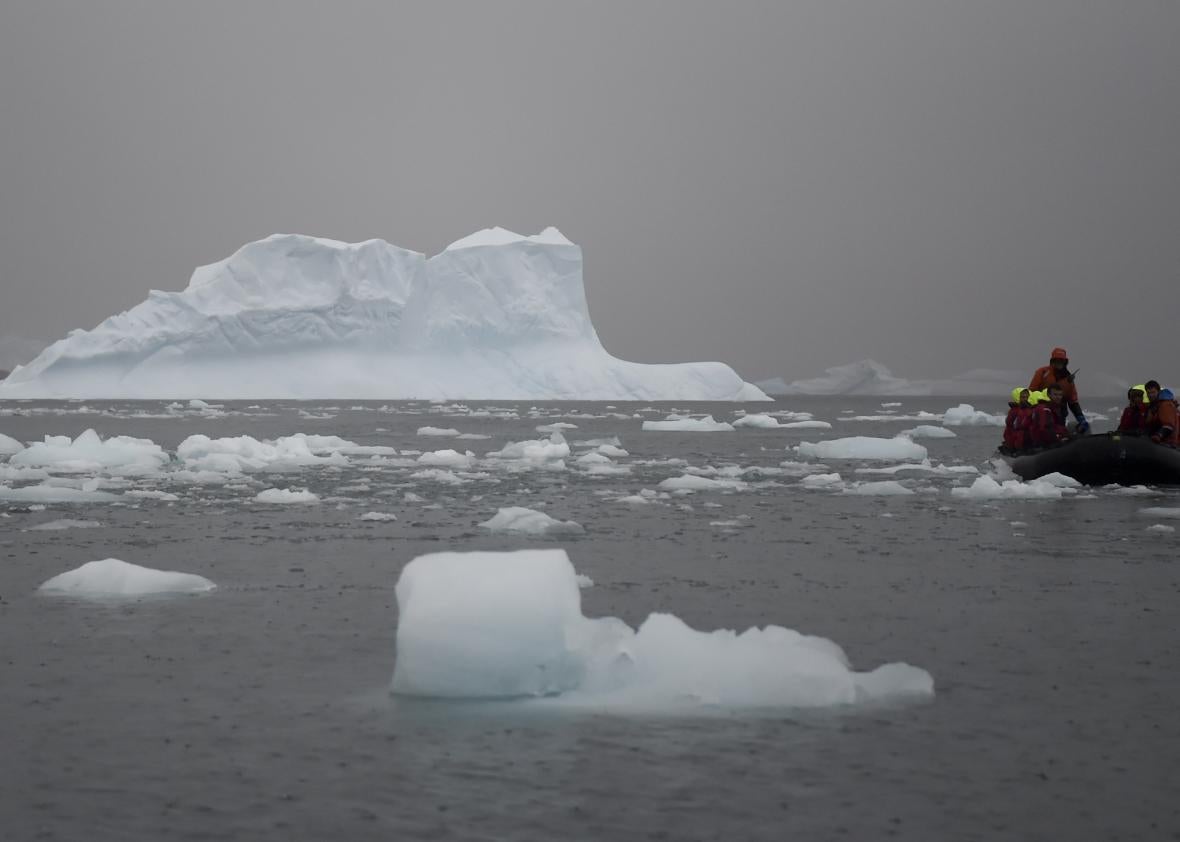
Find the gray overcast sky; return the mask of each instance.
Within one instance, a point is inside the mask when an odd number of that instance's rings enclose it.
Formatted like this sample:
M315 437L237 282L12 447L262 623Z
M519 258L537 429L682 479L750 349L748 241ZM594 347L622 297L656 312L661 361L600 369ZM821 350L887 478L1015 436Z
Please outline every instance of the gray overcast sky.
M1033 369L1056 343L1068 346L1076 366L1138 377L1180 377L1180 2L1075 0L547 3L55 2L0 0L0 333L51 340L140 302L149 288L182 289L195 266L223 258L245 242L281 230L353 240L377 237L430 254L475 229L500 224L529 234L554 223L584 248L587 295L599 335L613 354L644 362L722 359L748 377L813 375L825 366L873 356L903 376L941 376L974 366Z

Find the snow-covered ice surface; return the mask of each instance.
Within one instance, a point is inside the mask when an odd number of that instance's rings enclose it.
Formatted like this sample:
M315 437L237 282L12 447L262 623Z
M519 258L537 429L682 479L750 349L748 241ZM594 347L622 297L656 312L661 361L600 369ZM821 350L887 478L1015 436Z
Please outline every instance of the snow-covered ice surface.
M376 239L353 244L309 236L277 235L245 245L225 260L196 269L184 292L153 291L145 301L87 331L74 331L0 382L0 398L181 398L186 397L303 399L418 399L765 400L767 396L723 363L643 364L614 359L603 347L590 318L583 286L581 249L552 227L530 238L497 228L476 232L430 258Z
M833 642L779 626L706 632L691 629L672 614L652 613L634 630L615 617L587 618L582 612L577 574L564 550L437 553L417 558L404 568L398 583L397 659L391 687L395 693L417 696L474 699L537 697L560 697L560 703L604 711L651 711L667 714L678 710L823 707L933 696L933 680L926 671L904 664L889 664L867 673L854 673L844 652Z
M127 436L147 459L72 459L25 466L0 456L0 514L0 765L5 838L97 839L272 838L281 840L472 837L515 839L816 838L1155 838L1174 823L1173 771L1180 768L1175 651L1176 535L1150 526L1180 526L1180 489L1071 488L1054 479L1016 494L958 496L984 477L1001 488L1014 480L991 463L999 428L955 426L956 438L917 438L926 456L803 458L793 447L861 436L889 441L962 401L992 416L1005 412L1004 394L920 399L793 397L773 405L676 402L230 401L192 393L171 401L0 402L0 433L25 444L95 431L100 443ZM410 560L436 552L504 551L563 548L579 574L581 615L617 620L650 633L702 673L687 697L638 708L564 709L555 702L427 700L388 694L396 659L397 580ZM780 626L838 643L857 670L906 661L934 676L933 699L813 709L732 705L764 676L725 642L713 655L714 632ZM51 577L105 557L202 576L218 587L200 598L48 599L36 590ZM737 409L778 418L780 427L708 434L643 432L642 422L676 416L734 421ZM582 525L584 534L566 539L492 532L479 525L511 506ZM254 499L268 489L306 490L319 504L268 505ZM475 464L427 467L419 457L450 448ZM487 439L419 436L424 426ZM787 428L806 419L833 424L834 430Z
M38 590L45 594L85 597L128 597L167 594L201 593L215 589L214 583L206 578L192 574L154 569L112 558L89 562L75 569L56 575L42 584Z

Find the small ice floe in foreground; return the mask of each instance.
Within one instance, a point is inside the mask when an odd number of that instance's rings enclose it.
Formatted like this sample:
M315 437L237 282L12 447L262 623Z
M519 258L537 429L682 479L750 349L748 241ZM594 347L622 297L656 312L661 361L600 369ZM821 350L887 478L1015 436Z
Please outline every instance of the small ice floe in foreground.
M523 534L548 537L582 535L585 531L581 525L573 521L560 521L543 512L523 507L498 508L497 514L488 520L478 524L483 528L495 533Z
M129 563L113 558L89 562L76 569L58 575L43 583L38 590L43 593L76 596L135 596L155 594L174 594L207 592L217 587L212 581L194 574L158 570Z
M942 421L944 426L1004 426L1006 418L1002 415L993 415L975 409L972 405L964 403L949 409L944 413Z
M663 491L730 491L743 490L747 488L747 483L743 481L734 479L714 479L693 474L686 474L679 477L668 478L660 482L657 487Z
M780 424L780 428L787 429L812 429L829 430L833 428L830 422L818 420L802 420L800 421L788 422Z
M1145 531L1149 532L1170 534L1176 532L1175 527L1163 524L1154 524L1147 527Z
M119 495L89 487L77 488L53 485L47 483L16 488L0 484L0 501L31 503L111 503L123 499Z
M841 706L890 700L930 698L934 693L933 679L927 671L902 663L887 664L867 673L853 671L843 650L833 641L774 625L742 631L696 631L672 614L653 613L635 630L616 617L588 618L582 615L578 577L564 550L500 552L440 553L417 557L404 568L397 584L398 620L392 690L395 694L456 699L530 699L529 703L565 706L625 714L632 712L692 713L707 709L727 710Z
M171 462L169 454L151 440L120 436L103 439L92 429L88 429L74 439L67 436L45 436L43 441L34 443L11 456L10 465L47 468L57 473L88 473L100 471L121 474L139 474L156 473Z
M953 431L942 427L931 425L919 425L912 428L902 431L901 435L908 437L912 439L919 438L954 438L958 435Z
M1153 507L1139 509L1139 514L1151 517L1176 518L1180 518L1180 508Z
M460 434L459 430L452 428L441 428L430 426L425 426L417 429L417 436L445 437L458 437Z
M365 521L380 522L397 521L397 516L392 513L388 513L371 511L359 516L358 520Z
M19 441L0 432L0 456L10 456L24 449L25 446Z
M271 504L312 504L320 502L319 497L306 489L289 489L269 488L257 494L254 499L257 502Z
M686 432L701 432L734 431L734 426L728 423L715 421L713 416L709 415L702 418L671 416L662 421L644 421L641 429L645 431Z
M1050 477L1045 477L1025 482L1014 480L997 481L991 477L985 475L977 478L971 486L951 489L952 496L970 499L1059 499L1068 494L1076 494L1076 488L1067 484L1063 484ZM1071 478L1063 478L1075 483ZM1050 475L1057 478L1062 475Z
M781 425L778 419L767 414L757 413L743 415L735 419L732 423L732 427L746 427L766 429L772 429L779 428Z
M58 519L29 527L28 531L58 531L76 528L96 528L104 526L101 522L92 520L64 519Z
M886 481L861 482L845 489L843 493L852 495L873 496L911 496L916 492L896 481L889 480Z
M886 438L855 436L814 443L802 442L793 449L800 455L807 458L830 459L855 459L884 461L901 460L926 460L928 453L927 449L904 436Z

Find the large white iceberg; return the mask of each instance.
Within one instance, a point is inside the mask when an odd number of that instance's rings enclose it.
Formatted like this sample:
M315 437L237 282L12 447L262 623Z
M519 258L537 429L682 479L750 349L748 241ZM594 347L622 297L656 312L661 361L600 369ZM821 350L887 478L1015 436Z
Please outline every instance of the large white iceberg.
M615 711L802 707L841 705L900 698L929 698L935 690L928 672L902 663L886 664L869 673L855 672L836 643L774 625L742 631L695 631L673 615L654 613L636 630L614 617L591 619L582 615L578 577L564 551L556 549L509 552L438 553L415 558L403 571L395 589L399 611L392 690L397 694L451 698L497 698L548 697L548 702Z
M348 398L670 400L767 400L766 395L722 363L640 364L615 359L602 346L589 315L583 284L581 249L552 227L531 238L494 228L464 238L432 258L375 239L355 244L297 235L276 235L248 244L223 261L197 269L184 292L153 291L145 301L87 331L75 331L0 382L0 397L180 398L197 394L219 398Z

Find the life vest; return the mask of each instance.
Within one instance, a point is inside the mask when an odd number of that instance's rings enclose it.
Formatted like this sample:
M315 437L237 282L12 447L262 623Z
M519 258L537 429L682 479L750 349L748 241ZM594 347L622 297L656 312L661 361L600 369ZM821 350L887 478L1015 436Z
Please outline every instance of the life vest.
M1147 409L1142 403L1134 405L1130 405L1124 408L1118 427L1118 431L1123 432L1145 432L1147 423Z
M1160 443L1175 446L1180 445L1180 428L1177 417L1178 413L1176 400L1160 399L1149 405L1145 426L1146 431L1153 436L1158 434L1162 436Z
M1032 409L1032 420L1029 431L1029 444L1033 446L1050 446L1068 438L1068 431L1063 420L1050 402L1036 404Z

